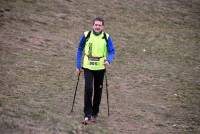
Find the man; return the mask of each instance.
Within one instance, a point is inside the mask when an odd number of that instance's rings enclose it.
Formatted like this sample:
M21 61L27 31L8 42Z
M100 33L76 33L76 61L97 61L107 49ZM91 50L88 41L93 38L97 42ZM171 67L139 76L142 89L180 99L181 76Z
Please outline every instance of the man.
M92 123L90 122L95 122L99 112L99 104L100 106L102 92L104 75L106 67L107 66L111 64L113 60L115 52L114 45L113 45L111 37L107 33L103 32L104 26L104 19L98 17L93 20L93 30L84 32L80 39L79 46L77 51L76 68L76 72L79 76L83 68L84 73L85 83L84 104L84 119L82 123L85 124ZM82 54L83 56L83 67L81 67L81 66ZM93 89L94 91L94 97L93 94ZM84 54L81 53L83 52ZM92 98L93 95L93 100Z

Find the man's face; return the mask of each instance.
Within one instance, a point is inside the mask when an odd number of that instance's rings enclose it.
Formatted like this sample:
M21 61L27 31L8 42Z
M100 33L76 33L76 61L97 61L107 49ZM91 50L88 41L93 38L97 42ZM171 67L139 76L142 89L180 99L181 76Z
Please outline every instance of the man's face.
M95 21L93 25L93 29L96 33L100 33L103 29L104 27L101 21Z

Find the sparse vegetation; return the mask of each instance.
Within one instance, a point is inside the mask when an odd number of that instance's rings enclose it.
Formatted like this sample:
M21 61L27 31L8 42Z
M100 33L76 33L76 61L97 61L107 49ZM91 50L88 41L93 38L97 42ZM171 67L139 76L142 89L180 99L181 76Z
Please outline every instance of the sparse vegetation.
M92 134L130 134L144 134L148 133L169 134L196 134L200 133L200 54L200 7L200 0L194 0L190 1L184 0L172 0L168 1L162 0L127 0L119 1L113 0L107 1L103 0L99 1L63 0L0 0L0 97L0 132L3 134L26 134L30 133L47 134L53 133L58 134L79 134L83 133ZM116 51L116 56L115 61L108 71L111 116L107 117L106 97L103 93L100 116L97 124L90 126L83 126L80 124L83 114L83 78L81 78L75 105L74 113L69 114L72 102L75 85L77 79L74 74L75 68L75 58L77 45L82 32L91 28L91 20L97 16L104 16L106 31L111 34L115 43Z

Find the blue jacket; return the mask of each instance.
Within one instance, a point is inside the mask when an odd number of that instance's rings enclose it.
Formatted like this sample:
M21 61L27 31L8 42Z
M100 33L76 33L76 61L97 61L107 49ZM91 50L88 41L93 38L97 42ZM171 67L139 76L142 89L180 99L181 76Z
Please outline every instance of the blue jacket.
M86 38L84 34L83 34L80 39L79 45L77 50L76 61L76 67L79 69L81 69L81 65L82 55L85 45L85 43L84 43ZM108 38L107 51L108 49L107 61L110 63L112 63L113 59L114 59L115 53L114 45L110 36Z

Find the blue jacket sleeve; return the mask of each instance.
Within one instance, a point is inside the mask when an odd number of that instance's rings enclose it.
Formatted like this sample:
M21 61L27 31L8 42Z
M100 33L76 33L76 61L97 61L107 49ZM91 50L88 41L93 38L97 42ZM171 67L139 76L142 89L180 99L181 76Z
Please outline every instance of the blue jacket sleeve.
M83 34L80 39L80 40L77 51L76 58L76 68L81 69L81 66L82 54L85 44L85 37Z
M113 59L114 59L115 53L114 45L110 36L108 38L108 44L106 45L108 45L107 49L108 49L107 61L110 63L112 63Z

